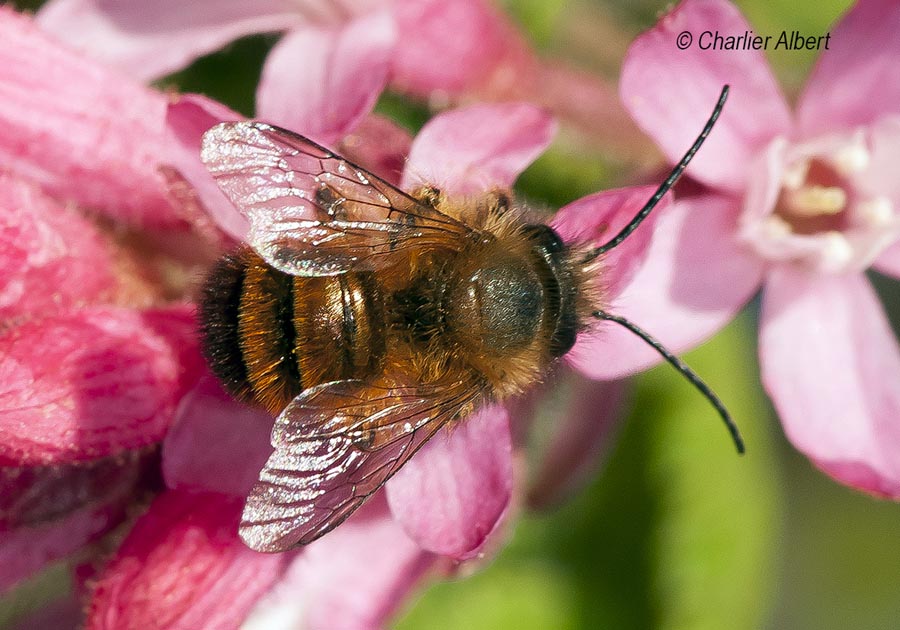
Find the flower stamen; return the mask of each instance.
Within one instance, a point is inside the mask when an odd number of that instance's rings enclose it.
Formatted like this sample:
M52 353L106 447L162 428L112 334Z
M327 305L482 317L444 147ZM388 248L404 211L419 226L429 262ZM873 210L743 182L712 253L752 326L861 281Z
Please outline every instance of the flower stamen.
M853 249L848 240L844 235L836 231L830 231L824 234L824 246L822 250L822 267L826 270L838 270L843 268L850 262L853 257L854 253Z
M831 160L815 158L797 161L787 166L782 177L782 188L774 213L787 223L790 233L805 235L821 234L830 231L841 231L847 227L848 217L848 209L852 202L844 179L832 164Z
M791 225L781 217L773 214L767 217L763 223L763 229L765 238L773 240L778 240L788 236L792 233Z
M895 210L891 200L883 196L880 196L862 201L857 206L860 219L867 225L873 227L886 227L895 221Z
M853 176L862 172L868 167L871 160L870 152L867 148L864 141L864 137L862 133L858 133L854 137L852 141L837 151L832 157L830 161L832 165L839 174L845 177Z
M783 197L783 209L791 215L806 218L837 215L845 210L847 205L847 194L844 189L834 186L811 185L802 187L793 191L786 191Z
M809 171L809 162L804 160L793 163L786 168L782 176L782 184L784 188L791 191L800 189L806 181Z

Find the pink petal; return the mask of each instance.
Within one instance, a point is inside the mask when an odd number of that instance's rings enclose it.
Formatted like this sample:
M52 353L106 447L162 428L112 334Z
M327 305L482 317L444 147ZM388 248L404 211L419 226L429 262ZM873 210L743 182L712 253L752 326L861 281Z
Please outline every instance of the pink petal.
M82 508L110 505L125 498L132 498L142 485L157 484L158 478L159 452L151 450L146 452L134 451L120 454L115 457L76 464L0 468L0 530L12 530L46 525L65 517Z
M182 95L171 101L168 107L166 119L168 136L169 162L190 185L209 216L218 228L238 242L245 240L249 229L249 223L243 215L237 211L218 186L200 159L202 135L211 127L221 122L242 120L241 116L219 103L201 95Z
M549 146L556 131L557 125L548 112L527 103L507 103L473 105L437 115L424 126L413 142L402 184L408 191L424 184L432 184L451 194L466 195L497 188L510 188L520 173Z
M107 629L126 630L132 629L233 628L240 624L256 601L268 590L281 573L285 556L260 554L245 547L236 536L237 524L241 508L240 501L219 495L169 491L159 496L135 525L97 581L89 607L86 628L93 630Z
M43 29L101 62L114 66L141 81L149 81L183 68L196 58L214 51L243 36L255 33L282 31L301 21L295 2L288 0L201 0L189 3L165 0L148 3L132 0L51 0L38 12L37 19Z
M399 89L427 98L434 96L457 96L466 91L486 92L509 97L509 91L536 71L536 60L527 43L505 16L490 3L483 0L412 0L397 3L394 9L400 32L405 35L397 40L392 80Z
M163 472L167 486L171 488L191 490L208 490L243 498L248 495L272 450L270 443L273 418L263 411L239 404L228 395L211 375L206 375L183 399L178 409L175 422L163 442Z
M122 522L126 515L123 503L116 503L111 505L91 506L74 511L60 519L31 527L24 527L0 533L0 592L5 591L19 582L32 576L49 563L72 554Z
M376 114L372 114L362 119L352 132L343 138L340 145L340 151L342 155L395 185L399 186L406 161L412 142L410 133L389 119Z
M35 465L89 460L153 444L163 437L186 386L197 378L202 360L196 345L193 319L182 309L143 313L110 307L89 309L29 322L7 331L0 339L0 465Z
M87 302L101 301L112 297L116 282L112 272L113 256L109 246L92 223L78 213L64 208L33 185L9 175L0 175L0 319L9 321L16 317L54 312Z
M387 484L387 496L392 512L404 529L422 548L440 554L462 559L475 555L499 522L509 505L512 489L512 452L508 415L503 407L488 407L473 414L459 425L432 438Z
M896 278L900 279L900 243L896 243L883 252L874 263L874 267L881 272Z
M709 116L724 84L732 86L729 99L714 129L688 169L692 177L704 183L731 191L740 191L747 180L746 166L755 152L775 136L786 133L790 129L791 121L787 105L761 51L745 50L737 51L703 50L699 49L701 33L717 31L724 34L740 34L752 30L737 8L723 0L686 0L660 19L655 27L637 38L627 53L620 81L620 91L624 104L641 127L656 140L670 161L677 162L692 144ZM676 47L677 37L684 32L694 35L693 45L682 51Z
M872 122L884 114L900 112L900 77L897 72L896 60L900 57L900 40L896 37L900 27L900 5L893 0L861 0L854 5L831 32L827 50L823 50L798 102L797 115L800 132L805 137L845 130Z
M165 155L164 147L165 97L73 54L39 31L30 20L3 7L0 14L0 88L0 125L5 131L0 137L0 167L43 186L54 195L103 212L114 218L157 227L169 227L185 224L167 198L167 185L158 168Z
M292 562L285 575L268 596L261 600L243 625L246 630L267 630L271 628L306 628L310 630L371 629L383 627L437 561L436 557L422 550L406 536L391 515L380 492L339 528L311 544Z
M127 506L158 483L158 451L124 453L116 457L78 464L16 468L6 467L0 469L0 541L0 590L39 571L47 564L75 552L120 524L127 516Z
M867 142L870 153L870 165L853 181L858 191L872 199L882 198L890 203L895 217L900 215L900 179L896 174L896 166L900 159L900 115L886 115L867 128L868 133ZM900 279L900 243L895 243L883 251L873 263L876 270Z
M760 361L763 382L773 401L791 442L826 472L844 483L878 495L900 498L900 350L877 296L863 275L814 275L785 265L770 272L764 295L760 339Z
M637 214L655 192L655 186L616 189L593 194L566 205L557 212L550 224L556 230L566 243L582 245L591 248L601 246L617 235ZM602 260L602 284L605 299L611 299L617 295L633 276L646 256L653 233L656 218L665 212L672 204L672 194L667 194L657 205L649 217L623 242L604 256Z
M257 91L257 117L311 137L322 143L331 144L350 130L371 111L387 81L391 55L396 35L394 22L387 13L377 12L357 19L340 28L308 27L297 29L284 36L267 57Z
M763 262L746 251L735 235L738 210L736 202L726 197L707 194L697 197L680 199L667 211L660 214L646 260L622 292L608 307L611 312L626 317L656 337L671 351L679 353L699 343L725 325L757 291L763 272ZM595 326L596 332L582 334L566 358L572 366L593 378L606 379L620 378L659 363L659 355L633 334L611 322L602 322Z
M871 199L882 197L891 203L894 215L900 215L900 180L897 176L897 165L900 160L900 115L892 114L881 117L860 131L864 138L865 146L869 153L869 161L865 168L852 176L852 183L856 191Z
M530 509L542 509L557 505L572 495L599 468L603 456L611 444L613 436L625 416L628 382L624 380L610 381L592 381L571 370L565 370L553 387L552 401L547 401L537 408L537 422L551 422L553 434L541 452L541 458L532 475L527 499Z

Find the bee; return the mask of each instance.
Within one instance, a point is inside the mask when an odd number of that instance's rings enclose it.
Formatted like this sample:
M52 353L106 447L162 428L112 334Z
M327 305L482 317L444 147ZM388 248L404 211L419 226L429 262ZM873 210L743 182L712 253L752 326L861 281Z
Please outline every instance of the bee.
M410 195L305 137L261 122L222 123L205 133L201 158L230 201L250 219L252 248L246 246L222 259L207 278L200 302L202 346L212 370L235 397L261 406L277 416L272 436L273 451L246 502L239 534L251 548L272 553L311 543L343 522L441 428L462 421L481 405L515 396L536 383L574 344L578 335L599 319L619 323L649 342L716 406L742 452L742 439L721 402L689 368L636 325L604 310L595 277L602 255L625 240L677 180L710 131L728 95L726 86L706 127L686 155L635 218L606 244L592 249L566 244L549 225L529 221L504 192L494 192L463 206L429 186Z

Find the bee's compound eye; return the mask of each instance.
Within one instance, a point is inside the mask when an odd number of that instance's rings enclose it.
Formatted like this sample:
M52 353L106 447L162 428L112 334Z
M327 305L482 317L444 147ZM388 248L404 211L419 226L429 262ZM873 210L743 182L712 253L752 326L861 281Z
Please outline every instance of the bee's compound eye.
M529 238L533 240L537 246L545 252L551 254L559 253L565 249L565 245L563 241L556 231L544 224L534 224L525 227L525 232Z

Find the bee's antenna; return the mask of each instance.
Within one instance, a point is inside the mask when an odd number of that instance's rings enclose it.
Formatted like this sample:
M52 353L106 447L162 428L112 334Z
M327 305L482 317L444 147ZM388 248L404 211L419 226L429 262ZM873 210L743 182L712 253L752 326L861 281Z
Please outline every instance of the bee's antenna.
M662 198L678 180L711 131L723 108L729 92L729 86L725 85L722 89L719 99L711 115L703 129L693 144L680 161L672 170L667 178L659 187L651 198L635 216L628 225L623 228L618 234L606 243L590 251L582 262L587 263L619 245L637 228L655 207Z
M608 320L619 324L635 334L653 348L701 392L719 413L733 440L739 454L743 454L745 450L743 439L738 428L723 403L705 382L682 361L668 350L658 341L635 324L624 318L601 310L593 311L593 316L603 320Z

